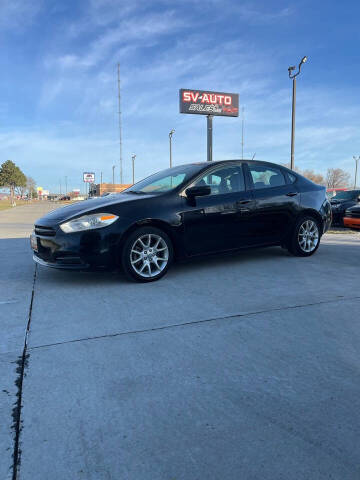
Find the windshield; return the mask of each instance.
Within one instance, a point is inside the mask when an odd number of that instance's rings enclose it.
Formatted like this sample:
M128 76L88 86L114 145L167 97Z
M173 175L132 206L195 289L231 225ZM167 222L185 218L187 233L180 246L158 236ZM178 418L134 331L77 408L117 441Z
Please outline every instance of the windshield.
M355 190L351 191L341 191L337 192L335 196L332 198L335 200L347 200L356 199L360 194L360 190Z
M168 192L185 183L195 175L201 168L201 165L184 165L167 169L157 173L137 183L125 191L127 192L146 193L151 194Z

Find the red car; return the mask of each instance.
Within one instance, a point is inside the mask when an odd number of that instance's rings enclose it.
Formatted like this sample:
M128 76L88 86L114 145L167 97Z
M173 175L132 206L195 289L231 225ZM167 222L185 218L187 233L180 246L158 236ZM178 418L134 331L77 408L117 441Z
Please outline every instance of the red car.
M360 206L356 206L349 208L345 211L345 215L343 219L345 227L360 231Z

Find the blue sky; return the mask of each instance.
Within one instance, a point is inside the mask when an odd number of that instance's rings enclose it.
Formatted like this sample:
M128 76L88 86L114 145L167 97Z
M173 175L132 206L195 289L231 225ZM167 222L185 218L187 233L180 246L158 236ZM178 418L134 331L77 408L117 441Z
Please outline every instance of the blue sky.
M131 181L131 153L136 153L136 179L168 166L168 133L172 127L176 129L173 139L173 162L177 164L206 160L206 117L178 114L178 88L206 89L240 93L240 107L245 107L245 135L244 156L284 163L290 160L291 85L287 70L288 66L298 64L303 55L310 57L298 79L295 163L301 168L325 173L328 167L342 167L353 175L355 162L352 157L360 154L360 72L359 27L360 5L358 1L288 1L184 0L180 2L169 0L61 0L0 0L1 77L0 120L0 163L10 158L44 188L57 192L66 175L70 188L82 188L82 171L95 171L98 179L102 170L104 181L111 181L113 164L119 180L119 150L116 63L121 63L124 181ZM214 159L241 158L241 118L214 118Z

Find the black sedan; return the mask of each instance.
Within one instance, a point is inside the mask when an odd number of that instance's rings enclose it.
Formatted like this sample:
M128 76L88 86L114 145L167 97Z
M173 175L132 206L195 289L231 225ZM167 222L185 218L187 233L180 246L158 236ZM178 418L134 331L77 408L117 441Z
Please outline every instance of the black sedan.
M244 248L278 245L288 249L292 254L303 257L312 255L318 248L321 237L331 224L331 208L324 187L315 184L298 174L278 165L265 162L228 160L209 163L187 164L162 171L139 182L120 194L86 201L55 210L37 221L31 239L35 262L45 266L66 269L79 269L121 267L132 280L147 282L157 280L165 274L173 260L182 260L201 255L235 251Z

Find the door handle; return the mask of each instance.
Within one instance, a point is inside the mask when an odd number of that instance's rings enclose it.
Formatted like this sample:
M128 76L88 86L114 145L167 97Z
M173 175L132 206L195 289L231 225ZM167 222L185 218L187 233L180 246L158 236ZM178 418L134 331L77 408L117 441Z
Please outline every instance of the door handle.
M298 193L299 192L290 192L286 194L287 196L292 197L296 196Z
M251 202L251 200L241 200L236 202L238 203L236 204L240 205L247 204Z

